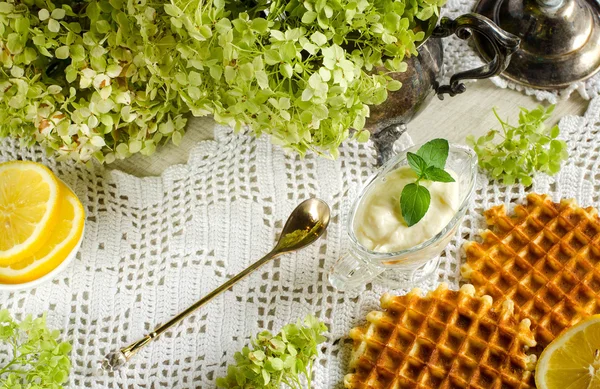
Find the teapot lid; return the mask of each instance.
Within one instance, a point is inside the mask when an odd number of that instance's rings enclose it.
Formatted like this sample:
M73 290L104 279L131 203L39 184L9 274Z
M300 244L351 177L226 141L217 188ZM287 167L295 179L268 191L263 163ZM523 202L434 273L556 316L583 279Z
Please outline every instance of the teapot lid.
M510 64L501 76L524 85L544 89L553 89L565 87L575 82L585 80L600 70L600 6L599 2L582 0L479 0L474 11L490 18L503 29L516 35L521 39L521 46L512 56ZM480 35L475 35L475 42L480 55L488 61L493 56L493 51L488 41Z

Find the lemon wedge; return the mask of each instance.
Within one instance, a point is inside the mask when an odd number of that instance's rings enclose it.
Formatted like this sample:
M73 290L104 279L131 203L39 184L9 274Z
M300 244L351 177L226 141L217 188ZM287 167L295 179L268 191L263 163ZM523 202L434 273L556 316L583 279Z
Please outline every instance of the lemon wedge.
M600 388L600 315L595 315L573 326L557 338L542 352L536 368L535 381L538 389L595 389Z
M83 234L85 215L83 207L78 199L66 185L60 183L61 189L61 200L59 206L59 217L48 241L46 241L42 248L34 254L18 262L8 266L0 267L0 283L9 284L17 284L32 281L46 275L57 267L68 257L78 244Z
M49 238L58 216L58 205L60 198L60 189L58 180L48 168L38 163L25 161L12 161L0 164L0 266L5 266L13 264L30 256L41 248Z

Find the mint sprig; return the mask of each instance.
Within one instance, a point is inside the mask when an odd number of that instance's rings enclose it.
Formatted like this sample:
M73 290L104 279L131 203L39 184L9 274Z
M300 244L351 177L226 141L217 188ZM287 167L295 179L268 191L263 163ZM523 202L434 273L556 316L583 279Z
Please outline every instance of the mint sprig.
M447 140L443 139L435 139L426 143L415 153L407 152L407 160L408 164L417 176L417 180L413 183L407 184L403 189L401 194L400 203L403 218L409 227L419 222L424 216L429 209L431 197L429 190L425 187L420 185L420 181L427 180L441 182L455 182L454 178L444 170L449 150L449 144Z

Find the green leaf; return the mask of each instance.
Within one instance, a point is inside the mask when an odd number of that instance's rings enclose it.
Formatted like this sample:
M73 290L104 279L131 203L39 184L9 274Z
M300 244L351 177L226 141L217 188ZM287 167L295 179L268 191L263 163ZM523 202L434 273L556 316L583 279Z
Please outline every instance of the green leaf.
M435 8L431 6L421 9L416 15L416 17L421 20L427 20L432 17L435 11Z
M281 60L282 62L282 58L279 52L275 50L269 50L264 53L265 63L269 65L273 65L278 64Z
M275 372L283 370L284 366L282 359L278 358L269 358L268 363L269 361L271 371L275 371Z
M38 11L38 18L42 21L43 21L47 20L50 16L50 14L48 10L44 8L43 8Z
M472 135L468 135L466 138L466 143L471 147L475 147L476 143L475 137Z
M280 353L284 352L286 348L286 343L276 338L274 338L270 340L269 344L269 348L273 351Z
M231 83L235 78L237 74L236 70L232 67L230 66L226 66L225 69L224 73L225 79L228 83Z
M417 177L422 177L424 174L428 166L426 161L420 156L411 152L407 152L407 161L409 165L412 169L417 175Z
M555 154L559 154L563 147L563 144L558 140L553 139L550 143L550 153Z
M265 71L264 70L260 70L255 73L255 76L258 84L261 89L268 89L269 87L269 80L267 75Z
M67 68L65 71L65 76L68 83L71 83L76 80L78 73L76 69L72 67L67 67Z
M115 78L119 77L123 69L120 65L116 64L112 64L106 67L106 74L111 78Z
M369 131L363 131L359 132L357 137L356 138L357 141L361 143L364 143L368 141L371 134Z
M293 75L293 69L291 65L287 63L285 63L281 66L280 70L282 75L287 78L291 78Z
M400 81L396 80L391 80L387 85L387 89L390 91L395 91L399 90L402 86L402 84Z
M53 19L60 20L64 18L66 14L65 10L61 8L56 8L51 12L51 16Z
M455 182L455 180L449 173L442 169L438 168L434 166L429 166L424 173L424 177L429 180L439 182Z
M251 80L254 76L254 68L252 64L251 63L248 63L240 65L239 70L239 74L246 80Z
M62 46L57 49L56 48L55 54L56 58L61 59L65 59L69 57L69 46Z
M165 12L169 15L175 17L179 17L182 13L182 11L176 5L172 4L165 4L164 7Z
M440 169L444 169L448 155L449 149L449 142L445 139L435 139L428 142L421 146L417 152L417 156L418 155L429 165L436 167Z
M216 80L220 80L224 69L218 66L211 66L209 70L209 72L212 78Z
M108 33L110 31L111 27L108 21L104 20L98 20L94 25L94 26L99 33L104 34Z
M293 42L286 42L283 46L281 52L281 56L284 61L291 61L295 58L296 54L296 50L295 46Z
M0 2L0 13L3 14L7 14L12 13L14 8L13 4L12 4L5 2Z
M267 20L263 18L257 18L252 20L252 28L256 31L260 33L264 33L268 30L269 24Z
M274 29L270 31L270 33L272 37L275 41L286 41L284 33L278 30L274 30Z
M271 380L271 376L270 375L266 369L262 369L264 370L261 370L262 380L263 380L262 385L266 386L267 385L268 385Z
M405 186L402 191L400 200L400 204L403 218L409 227L413 226L423 218L429 208L430 202L430 194L427 188L424 187L415 183L410 183Z
M52 32L57 33L60 31L60 25L58 21L54 19L49 19L48 26L48 30Z
M306 24L309 24L313 22L317 17L317 13L313 11L306 11L302 17L301 21Z
M327 42L327 37L322 33L318 31L317 31L313 33L310 38L312 42L313 42L318 46L322 46L326 44Z
M533 181L531 177L525 174L523 174L519 176L519 179L522 185L526 186L530 186L531 185Z
M15 21L15 31L22 35L26 35L28 33L30 25L29 19L21 18L20 18Z

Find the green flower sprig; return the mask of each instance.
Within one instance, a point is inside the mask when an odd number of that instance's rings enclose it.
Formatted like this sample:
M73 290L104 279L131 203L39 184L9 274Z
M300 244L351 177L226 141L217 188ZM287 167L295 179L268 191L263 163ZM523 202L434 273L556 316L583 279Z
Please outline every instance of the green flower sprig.
M60 334L57 330L49 330L46 326L45 316L34 318L27 316L22 322L18 322L13 319L7 310L0 310L0 342L9 351L5 354L0 355L0 388L5 389L63 389L63 384L67 381L71 365L69 355L71 348L70 343L58 341Z
M514 126L501 119L494 108L493 112L501 125L501 130L490 130L487 134L476 139L472 136L467 137L467 142L477 153L480 167L490 173L493 178L502 180L506 184L512 184L517 181L526 186L532 185L532 175L538 171L553 175L560 170L562 162L568 158L567 146L564 141L558 139L560 132L558 125L548 128L544 123L551 115L554 109L554 104L546 108L540 105L531 111L520 107L518 126ZM495 142L496 137L500 138L500 142Z
M357 130L353 136L360 141L368 140L369 133L362 130L369 113L369 106L385 102L389 91L398 90L402 85L388 76L388 72L406 70L405 56L417 55L417 44L425 38L426 20L438 13L444 0L395 1L345 0L261 0L246 2L219 0L196 1L173 0L165 7L178 34L183 58L198 71L188 91L194 96L184 97L194 113L211 112L216 120L239 129L247 125L256 135L269 134L275 143L303 154L309 150L336 157L341 142L349 137L351 128ZM183 69L175 76L185 80L190 74ZM206 96L200 96L199 91L213 91Z
M235 354L236 365L229 365L226 377L218 378L216 382L218 388L233 389L251 389L255 388L272 389L279 389L283 384L292 389L303 389L301 376L306 381L307 389L311 389L311 381L313 364L318 354L317 346L326 339L321 334L327 330L326 326L312 315L308 315L303 323L289 324L283 327L279 333L274 335L267 331L259 333L256 338L251 341L252 347L244 347L242 351Z
M275 143L303 154L309 150L336 158L340 143L351 136L361 141L368 140L369 133L363 130L370 106L386 101L388 91L398 90L402 85L388 76L389 71L405 71L404 57L417 54L417 44L423 40L431 17L438 14L444 0L305 0L251 0L165 1L135 0L84 0L74 3L63 0L5 0L0 2L0 135L19 138L23 145L41 144L61 157L87 161L93 158L107 163L138 153L149 155L162 143L170 139L176 144L181 141L188 113L198 116L212 115L216 121L240 129L247 126L256 137L267 133Z
M171 82L168 76L178 64L173 58L178 58L175 35L171 32L169 17L162 12L162 3L150 4L143 0L138 1L126 0L68 2L32 0L0 2L0 125L0 136L14 136L27 146L39 143L63 159L68 158L87 161L94 157L102 162L110 162L138 153L151 154L159 144L170 138L176 143L181 140L186 122L183 115L189 108L179 96L177 84Z

